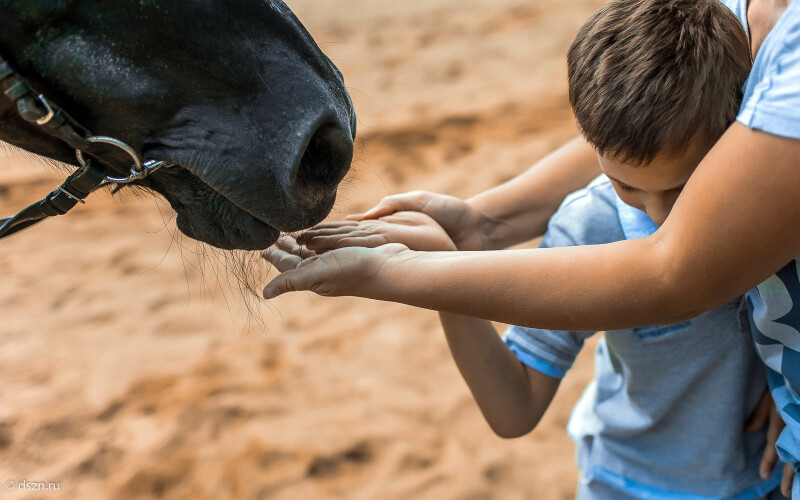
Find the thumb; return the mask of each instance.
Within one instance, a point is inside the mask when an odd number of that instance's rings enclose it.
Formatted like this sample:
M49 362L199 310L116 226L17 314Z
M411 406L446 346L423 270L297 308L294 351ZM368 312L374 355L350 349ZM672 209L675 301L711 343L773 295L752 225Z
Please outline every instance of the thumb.
M777 452L776 444L785 425L782 419L773 405L770 412L769 424L767 430L766 446L764 451L759 469L762 478L768 478L779 458Z
M398 210L398 206L395 200L395 197L387 197L383 199L375 206L359 216L359 220L377 219L392 214Z
M305 273L302 268L283 272L266 285L262 294L265 299L270 300L275 298L285 293L306 290L310 289L311 284L307 282Z
M793 498L792 491L795 473L791 465L788 464L784 464L783 471L783 475L781 483L781 492L785 498Z
M366 212L360 215L358 220L375 219L387 216L399 211L419 211L430 197L430 193L422 191L414 191L412 192L384 197L377 205Z

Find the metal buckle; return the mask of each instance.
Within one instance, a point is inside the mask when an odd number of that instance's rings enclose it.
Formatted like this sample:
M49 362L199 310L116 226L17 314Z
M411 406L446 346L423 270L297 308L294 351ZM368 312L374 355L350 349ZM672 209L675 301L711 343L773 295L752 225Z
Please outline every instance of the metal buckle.
M60 192L64 194L68 197L79 203L84 204L86 204L85 200L82 199L69 192L69 191L65 189L61 186L58 186L56 189Z
M43 106L47 112L45 116L41 118L36 120L37 125L46 125L52 120L55 115L54 111L47 100L42 93L36 97Z

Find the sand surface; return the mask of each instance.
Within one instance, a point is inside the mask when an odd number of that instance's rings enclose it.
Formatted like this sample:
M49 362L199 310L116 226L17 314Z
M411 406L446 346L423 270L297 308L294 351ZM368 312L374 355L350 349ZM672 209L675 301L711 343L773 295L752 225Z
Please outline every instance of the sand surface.
M169 207L151 198L101 194L66 217L52 220L2 243L0 294L0 481L60 481L60 492L8 492L0 483L0 498L66 498L485 499L559 499L573 496L576 473L565 425L572 406L591 375L591 343L565 382L541 425L529 436L509 442L496 437L484 422L450 358L435 313L360 299L323 299L302 293L267 304L245 301L222 255L177 234ZM514 0L408 0L404 2L292 0L288 2L347 78L360 118L360 140L353 170L342 187L333 219L367 208L385 194L423 188L466 197L508 179L575 134L566 99L564 54L578 27L598 5L599 1ZM0 149L0 214L16 211L49 191L62 175L40 163Z

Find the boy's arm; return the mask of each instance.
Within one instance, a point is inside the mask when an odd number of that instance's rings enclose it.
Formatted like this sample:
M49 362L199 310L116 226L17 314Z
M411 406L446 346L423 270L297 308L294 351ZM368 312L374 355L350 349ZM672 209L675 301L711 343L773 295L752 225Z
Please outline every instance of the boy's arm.
M503 342L490 322L453 314L439 313L450 350L458 368L485 418L497 435L506 438L519 437L533 430L550 404L561 381L543 374L522 364Z
M482 236L484 241L483 250L503 249L541 236L547 228L549 219L556 211L566 196L579 189L584 187L601 173L595 151L582 136L578 136L538 162L532 167L515 178L497 187L490 189L467 200L468 205L497 223L486 227Z
M549 219L567 195L583 187L601 173L596 156L591 146L581 137L577 137L538 162L525 172L507 182L464 201L456 197L423 191L419 191L386 197L375 207L363 215L355 216L355 220L380 218L399 211L415 211L427 214L445 229L460 250L486 250L501 249L536 238L544 233Z
M596 246L495 252L411 252L401 245L388 245L374 249L342 249L301 261L295 269L283 273L264 288L264 297L271 298L291 290L311 290L324 295L356 295L521 325L558 330L593 331L675 323L719 306L757 285L800 254L800 202L800 141L756 131L737 123L732 126L695 171L664 225L651 237Z
M503 342L490 322L441 312L440 317L450 351L459 370L469 387L487 422L498 435L505 438L517 437L528 433L534 428L550 403L559 384L559 379L549 377L522 364ZM313 255L313 250L325 247L367 246L374 247L389 243L401 243L414 250L455 250L455 246L441 227L422 212L399 212L375 220L349 221L345 223L322 225L312 232L302 234L296 246L289 238L281 238L278 248L288 259L290 268L292 259L299 259L302 254ZM288 262L284 259L278 269Z

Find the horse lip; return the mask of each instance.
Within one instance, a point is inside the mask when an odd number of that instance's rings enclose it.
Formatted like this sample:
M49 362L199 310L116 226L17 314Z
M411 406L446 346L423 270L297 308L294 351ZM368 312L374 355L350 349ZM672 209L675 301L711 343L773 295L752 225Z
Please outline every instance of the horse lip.
M203 175L181 161L173 159L159 159L159 160L169 162L169 167L163 167L159 170L169 175L173 174L179 169L184 170L195 177L215 192L226 199L232 204L257 220L273 229L277 230L278 228L269 221L240 205L222 192L213 184L209 182Z
M179 163L173 167L154 176L154 180L161 179L157 184L162 185L160 191L170 203L178 216L176 221L181 232L191 237L225 250L260 250L273 244L279 238L280 230L273 225L262 220L232 201L203 179L196 175ZM192 182L203 184L206 196L194 198L195 201L187 202L180 193L167 187L175 185L174 181L166 181L166 176L177 176L185 182L187 175L194 179ZM210 200L217 197L230 207L221 211L217 202L202 203L207 195ZM197 219L196 208L207 211L206 218ZM239 213L233 221L222 216ZM224 229L235 221L230 227L231 231ZM229 212L233 209L238 212Z
M195 218L190 207L179 206L174 208L177 214L176 222L180 231L192 238L202 241L224 250L245 250L250 251L261 250L273 244L280 237L280 232L273 227L256 220L261 228L254 228L247 224L240 226L238 231L231 233L217 226L212 230L196 231L195 225L191 221Z
M246 207L235 202L216 186L207 179L199 170L169 154L160 154L156 149L148 151L145 160L155 160L166 161L172 164L171 168L158 170L154 175L176 175L182 170L187 172L219 195L223 197L233 205L259 222L278 232L282 231L289 232L304 229L324 219L334 204L338 186L335 186L323 193L319 193L313 201L309 200L316 208L310 209L301 204L296 207L300 209L300 213L296 213L292 216L281 222L267 219L264 215L258 215Z

